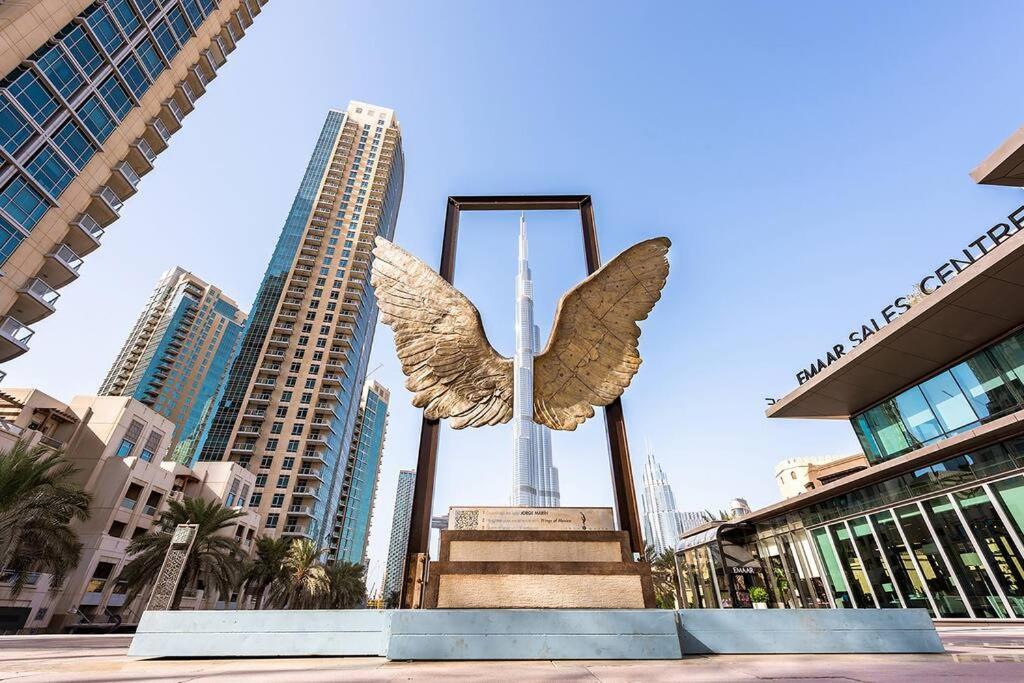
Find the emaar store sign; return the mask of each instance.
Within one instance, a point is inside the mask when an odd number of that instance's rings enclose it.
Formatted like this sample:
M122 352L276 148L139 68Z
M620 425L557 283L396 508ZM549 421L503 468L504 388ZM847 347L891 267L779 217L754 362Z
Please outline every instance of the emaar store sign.
M930 295L988 254L1019 231L1024 229L1024 205L1007 216L1007 222L998 223L971 242L962 251L962 256L951 258L919 281L916 288L924 295ZM819 358L808 367L796 373L796 378L801 385L842 357L846 352L864 342L872 335L910 309L912 304L911 295L904 295L896 298L893 302L882 309L877 316L871 318L849 333L845 342L833 345L824 358Z

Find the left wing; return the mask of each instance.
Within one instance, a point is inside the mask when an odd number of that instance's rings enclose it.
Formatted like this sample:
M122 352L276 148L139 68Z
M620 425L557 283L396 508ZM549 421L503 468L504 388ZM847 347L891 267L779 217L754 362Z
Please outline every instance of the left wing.
M659 237L636 244L617 256L564 295L560 301L551 335L544 351L534 359L534 421L556 430L572 430L594 414L593 406L606 406L620 396L631 381L641 363L637 342L641 332L637 322L646 318L659 298L670 268L666 254L671 243L667 237Z

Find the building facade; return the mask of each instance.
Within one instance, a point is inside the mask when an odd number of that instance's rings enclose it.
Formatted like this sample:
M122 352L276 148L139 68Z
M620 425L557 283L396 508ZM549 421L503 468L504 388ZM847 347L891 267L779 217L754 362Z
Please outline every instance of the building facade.
M819 487L864 469L870 465L862 452L853 455L792 458L779 462L775 468L775 478L782 498L788 498Z
M131 396L171 420L176 426L171 442L171 457L186 465L192 462L207 419L222 390L228 365L236 351L245 317L234 302L217 288L177 266L163 274L99 390L100 395Z
M533 285L529 266L525 215L520 220L518 263L516 282L516 305L515 326L516 346L514 361L515 388L513 402L513 484L510 502L513 506L536 507L556 507L560 505L558 470L553 466L550 429L533 421L533 360L540 345L539 330L533 319Z
M659 463L655 460L653 452L649 450L646 458L643 476L642 505L642 520L644 537L647 544L652 546L659 555L667 549L674 548L679 537L684 530L684 515L678 510L671 486Z
M382 595L385 601L389 600L391 595L400 593L408 547L409 525L411 519L416 470L401 470L399 473L386 566L382 589Z
M171 500L197 496L237 508L254 483L254 475L232 463L208 463L194 470L166 459L174 424L132 397L76 396L68 405L36 389L8 389L0 394L0 449L9 449L17 439L48 448L62 449L76 470L74 478L92 497L89 520L71 522L83 546L80 561L57 590L51 590L48 574L30 576L29 586L15 598L9 588L10 576L0 571L0 631L57 631L80 624L108 624L115 616L127 624L137 623L146 601L143 595L133 602L127 601L127 585L117 577L130 558L126 549L133 539L158 528L159 519ZM248 510L226 533L233 534L246 554L252 549L260 518ZM227 607L231 596L204 595L191 586L182 608Z
M266 535L310 538L326 548L333 534L340 496L378 311L368 278L375 236L393 237L401 198L404 169L400 129L393 110L353 101L346 110L331 110L327 116L250 313L242 341L199 456L200 461L233 460L257 473L257 487L249 502L264 520Z
M363 563L377 490L388 419L389 390L375 381L368 381L364 385L351 444L345 465L334 530L329 548L329 559L353 563Z
M58 309L59 290L77 279L85 255L99 247L105 229L118 218L123 202L137 191L140 182L196 104L267 0L106 0L43 0L0 3L0 69L4 76L0 84L0 270L0 363L27 352L35 324Z
M870 466L733 521L706 525L688 532L678 546L676 557L687 607L750 606L749 588L764 586L774 607L921 608L937 619L1024 619L1024 304L1024 205L1010 212L920 281L921 297L896 315L887 314L885 325L870 324L855 347L803 374L800 386L768 409L769 418L848 419ZM1024 131L1020 131L973 173L981 183L1021 185L1015 174L1024 156Z

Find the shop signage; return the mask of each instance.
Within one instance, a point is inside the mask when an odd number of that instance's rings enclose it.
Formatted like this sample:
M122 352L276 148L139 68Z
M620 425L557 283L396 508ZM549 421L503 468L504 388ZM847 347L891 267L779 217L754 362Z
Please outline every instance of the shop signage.
M1024 205L1007 215L1006 222L999 222L971 242L956 256L944 262L918 282L917 289L925 296L932 294L1024 228ZM912 302L907 294L896 298L875 316L864 322L850 332L844 342L833 345L823 358L818 358L807 367L798 371L796 375L799 384L803 384L838 360L849 350L864 342L872 335L910 309Z
M735 574L755 574L755 567L733 567L731 571Z

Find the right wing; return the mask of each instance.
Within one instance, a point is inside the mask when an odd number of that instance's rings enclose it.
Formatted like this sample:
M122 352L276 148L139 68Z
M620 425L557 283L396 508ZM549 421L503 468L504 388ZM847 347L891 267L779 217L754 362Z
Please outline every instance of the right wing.
M513 383L512 360L499 355L487 341L478 310L467 298L422 261L379 235L376 239L371 279L382 314L381 320L393 329L397 354L407 378L406 387L414 393L413 404L424 409L428 419L450 418L454 429L506 423L511 419L513 408Z

